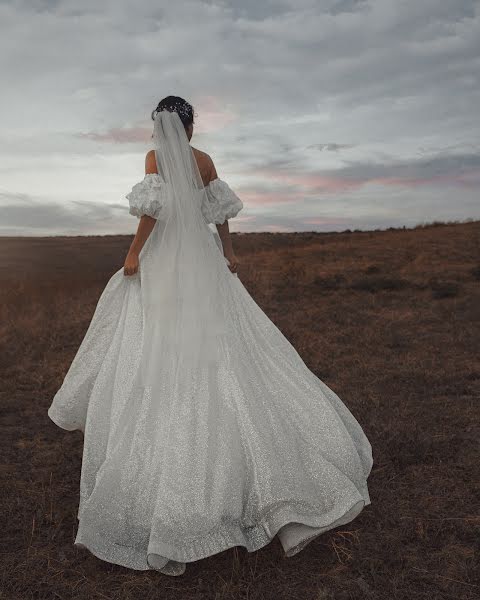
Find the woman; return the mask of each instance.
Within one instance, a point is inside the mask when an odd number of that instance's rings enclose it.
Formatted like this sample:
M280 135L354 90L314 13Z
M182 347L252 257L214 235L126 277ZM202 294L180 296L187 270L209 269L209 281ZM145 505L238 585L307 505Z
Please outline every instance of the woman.
M213 202L220 203L218 208L222 208L221 214L217 215L216 226L221 242L223 253L228 262L231 272L236 273L239 262L233 251L231 239L229 233L228 218L235 216L244 205L227 186L223 181L219 179L211 156L191 146L196 159L204 185L209 186L208 190L213 197ZM125 260L124 271L127 276L135 274L139 267L139 254L146 240L150 234L155 224L155 219L146 215L140 215L140 221L136 235ZM177 108L180 117L184 125L188 140L191 140L193 133L193 107L180 97L168 96L159 102L158 106L152 113L152 121L156 112L173 107ZM145 165L145 174L151 174L157 173L155 150L151 150L146 154ZM217 222L221 217L225 218L221 223Z
M145 177L127 195L131 213L141 219L123 268L112 276L100 298L87 333L47 414L56 424L68 430L79 429L85 432L76 545L87 548L100 559L135 569L154 569L169 575L182 575L187 564L238 545L255 552L278 536L287 557L296 554L321 533L353 520L370 501L367 482L373 463L371 446L360 425L335 393L308 369L298 353L251 297L239 279L227 222L241 210L243 203L224 180L219 179L210 157L189 145L193 130L193 108L184 99L169 95L152 114L154 151L147 154ZM214 222L219 235L209 228Z

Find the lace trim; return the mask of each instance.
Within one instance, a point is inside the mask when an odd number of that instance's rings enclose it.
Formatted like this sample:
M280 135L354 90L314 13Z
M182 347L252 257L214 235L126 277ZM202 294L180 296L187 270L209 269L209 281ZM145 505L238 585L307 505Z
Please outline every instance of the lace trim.
M202 212L208 224L209 223L221 224L226 220L235 217L243 207L243 202L228 185L227 183L219 178L210 181L205 187L206 195L202 203Z
M146 174L142 181L134 185L131 191L126 196L129 202L129 213L139 218L143 215L147 215L154 218L158 219L162 210L166 204L169 193L169 187L162 177L156 173Z

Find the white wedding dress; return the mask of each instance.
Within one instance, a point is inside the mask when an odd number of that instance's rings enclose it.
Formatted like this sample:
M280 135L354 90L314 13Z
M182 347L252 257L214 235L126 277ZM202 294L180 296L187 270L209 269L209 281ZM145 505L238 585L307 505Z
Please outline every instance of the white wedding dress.
M295 555L319 534L353 520L370 501L367 484L373 461L371 445L358 422L334 392L307 368L299 354L252 298L237 275L230 272L218 236L209 225L236 216L243 204L224 180L216 179L203 189L199 200L203 221L197 237L206 243L192 273L187 266L198 259L193 252L185 263L185 279L174 279L181 266L169 268L182 248L170 253L168 243L169 204L175 201L157 149L158 174L149 174L128 193L131 214L154 216L158 220L141 253L139 274L126 278L122 268L111 277L100 298L89 327L70 368L49 409L48 416L61 428L85 432L76 543L103 560L134 569L156 569L168 575L181 575L187 564L238 545L254 552L278 537L287 556ZM182 321L171 328L190 282L200 287L207 278L210 288L189 290ZM200 326L208 319L210 339ZM216 312L212 318L207 311L212 305ZM217 314L227 315L214 323Z

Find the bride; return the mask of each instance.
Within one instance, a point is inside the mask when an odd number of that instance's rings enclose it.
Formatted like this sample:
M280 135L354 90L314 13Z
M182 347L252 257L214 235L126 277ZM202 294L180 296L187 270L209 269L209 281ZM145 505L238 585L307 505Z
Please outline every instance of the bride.
M189 144L193 131L193 108L184 99L169 95L153 112L153 150L146 155L146 175L127 195L131 213L139 218L138 229L123 266L107 283L81 345L47 413L60 428L84 432L76 544L103 560L137 570L155 569L169 575L181 575L189 563L240 545L252 553L278 537L286 556L293 556L320 534L353 520L370 501L367 482L373 463L371 446L362 428L337 395L307 368L299 354L251 297L238 276L238 261L232 249L228 223L243 207L242 201L216 172L210 157Z

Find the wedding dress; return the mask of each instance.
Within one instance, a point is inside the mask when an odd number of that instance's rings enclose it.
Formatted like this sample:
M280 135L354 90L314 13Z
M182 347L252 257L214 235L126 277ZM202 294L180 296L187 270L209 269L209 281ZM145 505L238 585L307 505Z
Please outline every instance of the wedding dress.
M108 281L80 347L47 413L60 428L84 431L76 546L87 548L100 559L134 569L155 569L169 575L182 575L187 564L238 545L255 552L278 536L286 555L293 556L321 533L352 521L370 501L367 482L372 466L372 449L364 431L337 395L308 369L296 350L250 296L237 274L230 272L218 235L210 225L236 216L244 204L225 181L218 178L204 186L183 126L177 114L162 110L155 118L154 137L158 174L149 174L127 194L131 215L152 215L157 221L141 252L139 273L126 278L121 268Z

